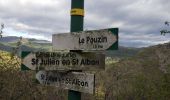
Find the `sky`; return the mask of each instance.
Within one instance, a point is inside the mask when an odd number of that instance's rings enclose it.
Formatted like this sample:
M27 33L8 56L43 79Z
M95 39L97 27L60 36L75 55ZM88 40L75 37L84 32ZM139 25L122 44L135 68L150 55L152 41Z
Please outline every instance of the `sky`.
M164 25L165 21L170 21L170 12L169 8L170 2L169 0L85 0L85 5L84 10L85 8L84 25L84 30L96 30L110 28L119 28L119 45L129 47L145 47L162 43L170 42L170 34L164 35L166 36L160 35L160 30L165 29L170 30L170 26ZM52 41L52 34L59 33L68 33L70 30L70 18L71 0L0 0L0 23L4 23L5 27L3 30L3 36L21 36L27 38L31 38L42 39Z

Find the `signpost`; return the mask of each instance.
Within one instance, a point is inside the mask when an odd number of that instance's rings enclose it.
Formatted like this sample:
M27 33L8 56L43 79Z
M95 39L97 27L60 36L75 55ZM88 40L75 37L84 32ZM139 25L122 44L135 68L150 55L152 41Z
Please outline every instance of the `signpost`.
M36 75L36 79L38 80L40 84L55 86L61 88L73 90L87 93L93 94L94 92L95 75L93 74L78 72L72 72L65 74L57 72L49 71L39 71Z
M112 28L108 29L96 30L91 31L87 31L73 32L69 34L67 33L57 34L53 34L52 41L53 49L56 50L84 50L88 51L93 50L117 50L118 48L118 28Z
M68 94L68 100L81 100L81 92L89 93L93 94L94 92L95 86L95 75L93 74L83 73L82 70L89 70L104 69L105 63L105 58L104 54L97 53L93 52L82 52L82 50L85 51L96 51L113 50L117 50L118 48L118 28L112 28L99 30L87 31L83 31L84 7L84 0L72 0L71 5L71 22L70 33L56 34L55 33L52 37L52 42L53 50L62 50L62 52L22 52L22 59L21 70L45 70L43 71L39 71L36 75L36 79L42 84L55 86L67 89L69 89ZM57 70L66 70L66 73L57 72ZM70 50L70 52L63 52L63 50ZM80 71L78 72L71 72L73 71ZM70 71L67 73L68 70L72 70Z
M73 52L22 52L22 67L21 65L22 70L41 70L91 70L104 69L105 67L105 55L103 54L92 53L86 52L79 53Z
M84 0L71 0L71 16L70 31L72 32L83 31L84 16ZM68 100L81 100L81 92L76 91L72 90L69 90L68 93Z

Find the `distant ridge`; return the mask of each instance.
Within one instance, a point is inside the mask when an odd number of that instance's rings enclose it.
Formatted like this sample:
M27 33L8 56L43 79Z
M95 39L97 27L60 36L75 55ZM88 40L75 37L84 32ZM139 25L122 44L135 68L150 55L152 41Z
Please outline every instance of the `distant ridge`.
M0 42L17 42L19 38L20 37L12 36L6 36L8 37L4 37L0 38Z
M51 41L43 40L39 40L31 38L32 39L28 38L23 38L22 43L21 51L22 50L36 51L40 50L47 51L52 50L52 45ZM120 57L118 58L126 57L130 57L135 55L143 48L136 48L126 47L120 46L118 50L112 51L106 51L105 53L107 57ZM13 46L16 46L17 40L18 42L20 37L10 36L6 37L4 37L0 39L0 50L11 52Z
M8 43L13 42L17 42L20 38L21 37L11 36L6 36L8 37L4 37L0 38L0 42L4 42ZM27 40L35 43L51 43L51 41L44 40L40 40L32 38L23 38L23 40Z
M22 40L22 44L19 48L18 53L19 55L21 51L48 51L52 49L52 45L50 41L44 40L39 40L31 38L32 39L28 38L23 38ZM12 36L8 36L6 37L0 38L0 50L9 52L13 52L15 47L16 47L18 40L19 42L20 37Z

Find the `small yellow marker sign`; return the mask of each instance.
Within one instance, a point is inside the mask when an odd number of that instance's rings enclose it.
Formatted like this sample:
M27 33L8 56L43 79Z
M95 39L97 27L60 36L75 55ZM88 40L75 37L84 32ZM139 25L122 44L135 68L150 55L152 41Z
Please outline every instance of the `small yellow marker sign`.
M75 8L70 10L72 11L70 12L72 16L73 15L77 15L84 16L84 9Z

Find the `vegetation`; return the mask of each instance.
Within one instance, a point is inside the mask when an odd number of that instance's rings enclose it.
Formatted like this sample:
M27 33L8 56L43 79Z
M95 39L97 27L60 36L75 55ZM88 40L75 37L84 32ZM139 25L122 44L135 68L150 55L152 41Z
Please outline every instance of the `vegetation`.
M169 100L170 98L170 69L168 65L170 64L170 49L169 47L170 43L167 43L167 44L155 46L147 48L140 52L135 56L134 57L122 59L117 63L112 64L108 65L110 67L105 71L101 72L100 76L97 76L102 82L100 80L99 85L106 89L104 90L103 90L105 94L105 99L108 100L159 100ZM164 66L164 68L161 67Z
M120 58L110 58L106 59L106 71L100 71L96 72L95 95L82 94L82 100L169 100L170 98L170 43L166 43L166 44L154 46L147 48L143 49L136 55L132 57ZM62 89L50 86L44 86L35 82L35 71L20 71L20 67L21 59L16 56L12 53L8 53L4 51L0 51L0 100L67 100L67 90Z
M164 29L160 31L161 35L164 35L165 37L165 34L170 33L170 31L169 31L165 29ZM165 25L168 26L169 26L169 24L170 22L166 21L165 20Z
M20 70L20 64L21 62L19 58L15 56L13 56L9 53L1 51L0 52L0 100L54 100L52 99L59 100L64 100L66 97L67 93L65 90L59 89L52 87L43 86L39 84L35 83L35 73L34 71L30 71L26 72Z
M2 22L0 32L0 38L2 38L3 31L2 31L4 28L4 24Z

